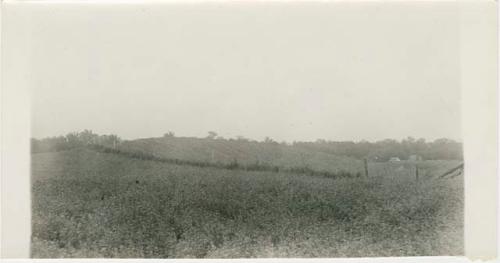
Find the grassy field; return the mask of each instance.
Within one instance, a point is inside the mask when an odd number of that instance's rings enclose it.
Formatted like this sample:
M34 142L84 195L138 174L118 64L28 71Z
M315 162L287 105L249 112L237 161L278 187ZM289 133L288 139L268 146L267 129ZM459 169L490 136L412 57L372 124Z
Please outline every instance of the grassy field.
M419 181L415 181L412 163L384 163L370 164L371 177L335 179L297 174L232 170L209 167L204 168L133 159L110 153L101 153L83 148L67 151L32 154L32 257L110 257L187 258L290 257L322 257L463 255L463 176L437 180L437 174L456 165L454 161L427 161L419 163L422 175Z
M263 164L288 168L293 167L307 167L319 171L327 171L336 173L343 171L352 173L363 172L363 161L345 156L340 156L312 150L291 145L275 143L265 143L253 141L231 140L213 140L201 138L177 137L162 137L160 138L151 138L126 141L117 148L130 152L139 151L149 153L160 157L203 162L218 162L226 164L236 161L242 165L246 165Z

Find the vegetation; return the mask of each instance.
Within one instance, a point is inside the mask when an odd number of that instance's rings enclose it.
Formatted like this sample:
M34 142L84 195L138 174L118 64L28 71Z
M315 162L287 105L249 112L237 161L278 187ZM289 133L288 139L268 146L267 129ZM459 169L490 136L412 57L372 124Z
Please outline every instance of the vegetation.
M367 157L373 160L380 161L386 161L393 157L398 157L403 160L407 160L412 155L417 155L421 157L425 160L460 160L463 158L462 153L462 144L458 142L445 138L437 139L431 142L427 142L422 138L417 140L411 137L398 141L390 139L374 142L369 142L365 141L355 142L348 141L344 142L339 142L320 140L313 142L296 142L294 145L305 148L338 155L343 155L358 158L363 158Z
M213 138L193 142L193 138L176 138L173 134L160 138L131 141L109 141L97 139L109 137L84 136L70 147L66 138L62 148L51 148L46 140L34 140L32 159L32 257L118 257L185 258L298 257L412 256L463 255L463 176L440 178L439 175L460 164L460 160L437 160L414 162L369 162L370 177L358 176L352 172L362 168L362 162L358 159L287 146L277 143L238 142L253 148L224 163L220 157L203 161L194 152L210 152L214 149L246 149L230 145L236 141ZM275 147L290 147L279 156L267 160L282 160L283 166L267 166L266 161L248 167L245 157L262 150L263 155L278 152ZM331 163L325 166L333 168L323 171L332 175L340 175L335 165L343 167L345 176L326 176L311 167L320 167L297 162L291 167L292 157L305 155L305 161L316 158ZM179 156L175 147L189 145L182 154L193 153L190 158L170 159L164 156ZM150 143L165 147L170 144L175 146L167 148L145 147ZM416 164L420 172L419 181L415 177Z
M138 151L127 151L101 146L103 145L90 144L88 148L99 152L108 153L112 153L136 159L154 161L173 164L186 165L200 167L213 167L223 169L251 171L285 172L290 173L296 173L314 176L321 176L333 178L361 176L361 172L353 173L345 171L336 172L324 171L317 171L307 167L285 167L273 166L264 163L246 164L242 164L238 163L237 159L233 159L233 161L229 163L224 163L218 162L214 163L203 161L197 161L165 158L156 156L152 154Z
M392 157L397 157L403 160L408 160L411 155L419 156L426 160L462 160L462 143L443 138L428 142L424 139L415 139L411 137L398 141L390 139L374 142L362 141L358 142L346 141L334 141L318 140L314 142L307 142L279 143L268 137L261 142L251 140L238 135L236 139L225 139L213 131L208 132L208 136L204 139L188 137L176 137L173 132L169 131L161 138L153 138L128 141L123 142L128 148L158 151L153 145L159 144L162 151L171 153L187 151L187 155L191 156L193 151L200 150L213 150L216 154L216 159L225 159L235 153L246 154L243 159L251 159L252 162L259 161L260 155L270 155L262 159L273 159L272 155L279 155L291 151L301 155L322 154L329 156L340 156L358 159L368 158L373 161L386 162ZM32 146L33 152L40 152L64 150L92 143L110 147L118 145L123 141L116 135L97 135L88 130L77 132L63 136L32 140ZM204 156L195 158L212 158L211 153L203 152ZM304 156L303 160L310 159L311 156Z
M32 138L31 143L31 152L34 153L47 152L60 151L72 149L92 144L97 145L116 148L122 141L117 135L100 135L96 134L89 130L85 130L81 132L73 132L68 134L64 136L60 136L45 138L40 140Z

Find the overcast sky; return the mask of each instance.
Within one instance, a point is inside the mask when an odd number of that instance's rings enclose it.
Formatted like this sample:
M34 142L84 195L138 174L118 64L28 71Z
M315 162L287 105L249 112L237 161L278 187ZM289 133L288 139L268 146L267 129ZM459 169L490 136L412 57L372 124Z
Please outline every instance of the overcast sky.
M279 141L314 140L321 138L331 140L376 140L388 138L399 139L409 136L431 140L443 137L461 140L460 111L459 56L457 11L453 3L439 4L421 3L365 4L339 3L209 4L165 4L153 7L131 4L113 8L104 4L60 6L39 4L29 12L29 18L22 29L32 37L28 50L32 83L32 132L34 137L54 136L85 129L104 134L113 133L127 139L143 137L161 136L169 130L180 136L204 136L212 130L225 137L242 136L260 140L267 136Z

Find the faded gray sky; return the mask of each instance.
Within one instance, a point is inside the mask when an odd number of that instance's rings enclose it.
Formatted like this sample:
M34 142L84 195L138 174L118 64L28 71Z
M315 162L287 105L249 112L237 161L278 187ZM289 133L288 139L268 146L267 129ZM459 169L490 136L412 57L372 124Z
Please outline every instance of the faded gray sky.
M181 136L205 136L210 129L226 137L243 136L259 140L268 136L280 141L327 139L332 140L373 140L411 136L432 139L444 137L460 140L460 103L458 25L457 9L454 3L393 3L389 4L317 3L228 4L216 3L194 4L165 4L153 7L133 4L112 7L106 4L68 5L34 5L25 11L27 15L21 28L31 39L27 52L31 67L29 72L32 82L32 132L34 137L59 135L88 128L99 133L114 133L124 138L160 136L170 130Z

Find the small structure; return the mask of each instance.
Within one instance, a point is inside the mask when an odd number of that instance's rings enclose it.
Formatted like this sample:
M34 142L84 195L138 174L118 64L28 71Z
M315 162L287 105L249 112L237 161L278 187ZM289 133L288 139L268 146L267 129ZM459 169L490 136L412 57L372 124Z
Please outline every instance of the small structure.
M389 162L397 162L401 161L399 157L391 157L389 160Z
M410 155L408 159L408 161L414 161L412 162L421 161L423 160L421 156L419 155Z

